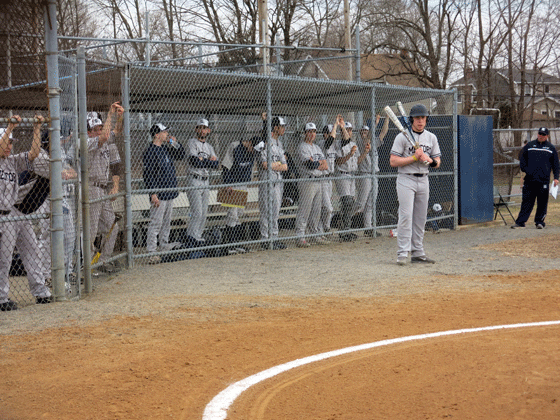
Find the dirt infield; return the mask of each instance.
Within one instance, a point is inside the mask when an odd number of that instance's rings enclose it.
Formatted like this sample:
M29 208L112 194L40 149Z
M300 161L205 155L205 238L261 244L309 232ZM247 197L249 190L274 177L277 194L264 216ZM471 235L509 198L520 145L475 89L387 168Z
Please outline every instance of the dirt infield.
M0 364L4 378L0 384L0 419L201 419L206 405L228 385L273 366L320 353L392 338L459 329L521 323L560 320L560 228L512 230L498 224L426 236L426 248L439 264L399 267L394 263L396 245L393 238L361 239L355 243L279 251L255 252L245 255L136 268L99 282L93 294L78 302L28 307L16 313L0 313ZM475 333L392 345L329 359L289 371L249 389L229 408L228 419L409 419L413 418L508 419L560 419L560 326L547 326Z

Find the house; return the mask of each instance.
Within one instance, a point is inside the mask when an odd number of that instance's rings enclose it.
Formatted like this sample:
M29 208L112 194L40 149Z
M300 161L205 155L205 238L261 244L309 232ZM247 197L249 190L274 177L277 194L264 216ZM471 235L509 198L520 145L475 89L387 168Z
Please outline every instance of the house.
M398 54L362 54L360 58L360 81L422 88L431 87L426 85L420 77L421 73L405 50ZM355 59L342 59L335 56L326 57L307 55L304 62L282 64L284 73L294 76L335 80L356 80Z
M515 93L518 97L524 92L525 110L523 118L522 127L537 127L544 124L552 126L560 127L560 78L548 74L540 71L526 71L525 76L526 81L523 92L521 92L522 73L517 69L512 72ZM509 73L507 69L484 69L481 73L476 70L468 69L465 76L452 83L450 87L458 88L458 114L469 114L474 109L502 109L508 106L510 101L509 82ZM482 80L481 87L482 91L477 90L477 80Z

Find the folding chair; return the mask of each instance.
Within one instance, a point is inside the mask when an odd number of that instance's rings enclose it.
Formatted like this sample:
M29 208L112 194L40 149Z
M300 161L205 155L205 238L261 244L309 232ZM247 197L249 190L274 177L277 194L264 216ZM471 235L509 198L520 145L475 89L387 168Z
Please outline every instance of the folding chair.
M495 215L494 218L495 221L499 213L505 225L508 225L501 211L501 208L504 207L508 212L512 218L512 219L515 224L515 218L511 212L509 208L509 204L514 204L511 202L506 202L503 198L500 192L498 187L494 186L493 189Z

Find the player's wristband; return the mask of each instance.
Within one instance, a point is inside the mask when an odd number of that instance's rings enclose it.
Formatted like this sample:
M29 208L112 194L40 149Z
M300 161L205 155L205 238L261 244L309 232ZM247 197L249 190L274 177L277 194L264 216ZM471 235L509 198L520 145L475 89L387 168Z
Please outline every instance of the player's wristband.
M435 159L428 165L431 167L436 167L437 165L437 161L435 161Z
M414 161L418 161L417 157L415 156L417 155L413 155L413 159Z

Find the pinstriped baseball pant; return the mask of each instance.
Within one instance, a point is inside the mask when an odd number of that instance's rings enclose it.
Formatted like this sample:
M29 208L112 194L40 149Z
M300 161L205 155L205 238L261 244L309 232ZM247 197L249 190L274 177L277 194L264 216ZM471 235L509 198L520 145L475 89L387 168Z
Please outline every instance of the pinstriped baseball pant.
M101 255L99 261L104 262L111 257L119 230L118 223L115 223L115 214L110 200L105 200L90 204L90 238L92 242L92 250L95 239L98 234L102 234ZM95 200L106 195L103 188L96 187L90 184L90 200Z
M27 274L29 288L33 296L38 297L50 297L51 293L45 285L45 280L39 262L38 246L36 236L30 221L28 220L2 222L0 226L2 230L0 234L0 303L4 303L8 301L9 293L9 272L11 265L15 245L17 247ZM24 216L18 210L13 209L8 217L12 217Z

